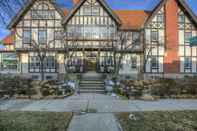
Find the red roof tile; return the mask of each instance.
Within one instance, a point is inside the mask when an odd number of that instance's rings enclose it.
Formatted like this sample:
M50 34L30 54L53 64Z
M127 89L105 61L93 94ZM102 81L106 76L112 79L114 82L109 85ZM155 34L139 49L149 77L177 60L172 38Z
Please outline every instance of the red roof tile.
M125 29L128 30L132 29L135 30L139 30L145 23L147 19L151 13L143 10L114 10L114 11L118 16L120 19L122 24L121 29Z

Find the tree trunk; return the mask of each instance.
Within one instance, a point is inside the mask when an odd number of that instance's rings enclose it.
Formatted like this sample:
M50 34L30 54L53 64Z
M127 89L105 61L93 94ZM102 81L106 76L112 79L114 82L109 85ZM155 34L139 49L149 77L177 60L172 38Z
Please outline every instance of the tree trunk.
M43 61L44 59L43 58L39 60L41 60L41 81L44 81L44 66Z

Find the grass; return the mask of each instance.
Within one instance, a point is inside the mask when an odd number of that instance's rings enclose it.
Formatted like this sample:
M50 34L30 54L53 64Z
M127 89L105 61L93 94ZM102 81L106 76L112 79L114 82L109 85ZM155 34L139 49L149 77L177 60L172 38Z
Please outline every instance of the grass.
M117 118L119 121L123 129L123 131L197 131L197 111L183 111L167 112L163 112L159 111L161 112L134 112L135 120L130 120L129 117L130 113L120 113L116 114Z
M66 131L72 117L72 113L61 113L43 112L6 112L2 111L4 112L0 112L0 131Z

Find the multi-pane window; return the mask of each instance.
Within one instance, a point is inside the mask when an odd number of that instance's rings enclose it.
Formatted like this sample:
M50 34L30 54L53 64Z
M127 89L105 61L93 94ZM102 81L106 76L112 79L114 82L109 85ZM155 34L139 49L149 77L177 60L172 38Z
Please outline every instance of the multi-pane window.
M63 31L55 31L55 40L62 40L63 38Z
M193 69L192 68L192 59L189 57L185 57L184 64L184 69L189 70Z
M38 33L38 43L41 44L46 44L47 42L47 30L43 29L41 30L39 30Z
M140 33L138 32L132 32L132 43L137 45L140 44Z
M131 60L132 65L131 68L133 69L137 69L137 57L132 57Z
M158 32L156 31L151 31L151 41L158 41Z
M56 70L56 65L57 67L56 62L55 56L51 55L52 56L46 56L43 62L43 71L46 72L55 72ZM41 62L39 57L35 55L31 55L29 58L29 66L30 72L40 72L41 70Z
M55 17L55 11L54 10L50 10L48 5L44 3L40 3L37 8L32 10L31 13L32 20L33 19L54 19Z
M185 18L184 14L179 14L179 23L185 23Z
M164 15L162 14L158 14L157 17L157 22L163 23L164 21Z
M151 60L151 69L158 69L159 67L159 62L157 57L152 57Z
M29 63L30 62L29 66L30 64L30 69L39 69L40 67L40 60L38 56L31 56L30 59Z
M47 69L55 69L56 67L56 61L54 56L47 56L45 59L44 64L44 68Z
M2 53L0 54L1 58L0 60L1 70L5 71L9 71L12 70L10 71L15 70L13 71L17 70L18 60L17 59L17 55L14 53Z
M24 29L23 32L23 44L30 44L31 42L31 30L29 29Z

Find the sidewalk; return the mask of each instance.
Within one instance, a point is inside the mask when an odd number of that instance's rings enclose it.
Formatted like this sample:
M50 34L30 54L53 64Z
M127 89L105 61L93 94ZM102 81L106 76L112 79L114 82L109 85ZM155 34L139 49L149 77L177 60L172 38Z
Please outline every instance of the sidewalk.
M151 101L129 100L121 100L117 98L105 95L93 94L82 94L80 95L72 96L68 98L60 100L41 100L37 101L31 100L10 100L0 101L0 110L19 111L44 111L65 112L79 112L83 110L92 109L96 110L99 113L109 113L122 112L143 111L163 111L170 110L168 111L179 110L197 110L197 100L184 100L168 99L156 101Z

